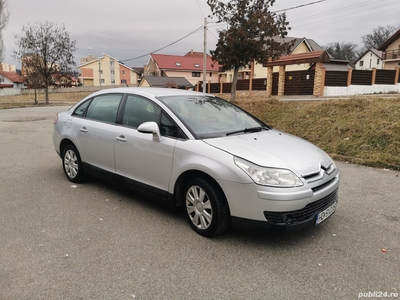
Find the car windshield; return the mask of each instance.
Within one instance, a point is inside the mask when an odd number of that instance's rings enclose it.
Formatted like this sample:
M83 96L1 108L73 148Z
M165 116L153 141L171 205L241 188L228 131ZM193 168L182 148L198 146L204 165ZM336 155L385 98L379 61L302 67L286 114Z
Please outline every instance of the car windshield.
M269 128L268 126L238 107L223 99L206 95L196 96L191 95L187 96L176 96L160 97L159 99L172 110L175 114L188 128L196 137L201 139L219 137L235 134L244 134L248 132L254 132Z

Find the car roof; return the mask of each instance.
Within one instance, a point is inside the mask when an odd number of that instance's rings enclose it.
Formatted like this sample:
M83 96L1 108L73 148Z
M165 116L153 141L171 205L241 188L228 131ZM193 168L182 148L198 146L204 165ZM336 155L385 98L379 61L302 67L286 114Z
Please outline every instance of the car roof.
M106 89L93 93L90 97L97 95L105 94L110 93L131 93L149 97L173 96L180 95L204 95L203 93L194 91L185 90L170 88L164 88L142 87L123 87L121 88L114 88Z

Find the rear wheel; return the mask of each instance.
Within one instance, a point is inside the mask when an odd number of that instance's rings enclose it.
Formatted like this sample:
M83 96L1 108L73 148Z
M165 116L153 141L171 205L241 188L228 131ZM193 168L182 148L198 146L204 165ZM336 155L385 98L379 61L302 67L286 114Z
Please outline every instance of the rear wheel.
M187 183L185 190L185 204L188 221L193 229L202 236L209 237L224 233L230 227L230 214L228 205L224 195L220 189L214 184L202 178L193 178Z
M63 168L64 172L69 181L76 183L82 182L84 178L84 171L82 165L82 164L78 150L73 145L69 145L64 148L63 155L62 154Z

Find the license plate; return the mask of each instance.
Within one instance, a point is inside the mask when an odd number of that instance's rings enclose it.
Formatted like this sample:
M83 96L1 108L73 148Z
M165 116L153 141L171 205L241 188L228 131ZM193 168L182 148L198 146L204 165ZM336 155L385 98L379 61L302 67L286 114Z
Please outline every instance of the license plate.
M335 203L321 212L316 216L316 220L315 225L317 225L324 221L325 220L329 217L335 212L337 204L337 202L333 202Z

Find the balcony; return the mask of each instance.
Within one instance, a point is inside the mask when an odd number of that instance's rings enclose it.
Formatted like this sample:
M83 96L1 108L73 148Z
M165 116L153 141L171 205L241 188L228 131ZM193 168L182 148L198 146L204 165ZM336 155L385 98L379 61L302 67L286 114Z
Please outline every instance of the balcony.
M382 57L383 60L395 60L399 59L400 61L400 49L398 50L391 50L383 52Z

